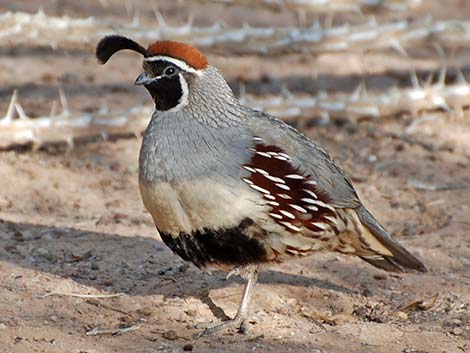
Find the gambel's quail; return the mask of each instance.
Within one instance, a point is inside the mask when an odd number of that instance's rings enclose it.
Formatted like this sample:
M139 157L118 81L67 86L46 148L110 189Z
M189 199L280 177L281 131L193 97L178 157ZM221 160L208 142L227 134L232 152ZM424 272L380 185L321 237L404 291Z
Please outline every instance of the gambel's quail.
M126 48L144 55L143 72L134 83L143 86L151 93L156 109L144 134L139 161L139 184L144 205L151 215L163 241L173 252L202 269L216 268L242 275L247 281L240 306L235 318L205 331L210 334L231 326L246 332L249 313L249 304L260 269L271 263L276 263L326 250L355 255L377 267L389 271L403 272L408 269L426 272L425 266L394 239L361 203L349 179L329 155L297 130L263 112L254 110L239 103L224 79L199 50L187 44L170 41L158 41L145 48L131 39L116 35L103 37L97 46L96 55L101 63L106 63L113 54Z

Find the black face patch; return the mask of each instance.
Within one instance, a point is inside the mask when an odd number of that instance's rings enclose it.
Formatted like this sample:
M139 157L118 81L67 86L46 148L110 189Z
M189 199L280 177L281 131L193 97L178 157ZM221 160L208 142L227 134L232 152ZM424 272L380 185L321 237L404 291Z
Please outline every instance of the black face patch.
M158 80L156 80L150 84L146 84L145 87L150 93L154 100L156 109L161 111L165 111L171 109L179 104L182 97L183 93L179 76L175 76L170 78L164 77Z
M227 229L198 231L192 234L183 233L176 237L160 232L163 242L173 251L186 261L190 261L200 268L216 263L232 265L237 267L252 264L260 263L266 261L266 250L261 241L262 236L258 237L254 236L248 236L245 231L249 227L254 223L251 219L246 219L237 227Z
M144 85L151 95L154 100L156 109L161 111L165 111L175 107L179 104L182 98L183 92L179 74L183 71L175 65L165 60L158 60L149 62L145 61L143 66L145 71L151 79L153 76L154 78L161 77L148 84Z

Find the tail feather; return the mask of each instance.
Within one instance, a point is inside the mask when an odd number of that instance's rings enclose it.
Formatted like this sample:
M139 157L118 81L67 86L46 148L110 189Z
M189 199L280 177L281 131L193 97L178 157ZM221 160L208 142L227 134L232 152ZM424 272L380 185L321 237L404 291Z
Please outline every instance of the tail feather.
M391 236L370 213L365 207L361 206L356 210L360 221L375 239L393 255L391 256L387 255L359 256L365 261L376 267L392 272L405 272L408 270L415 270L421 272L427 272L427 270L423 263L419 260L395 240Z

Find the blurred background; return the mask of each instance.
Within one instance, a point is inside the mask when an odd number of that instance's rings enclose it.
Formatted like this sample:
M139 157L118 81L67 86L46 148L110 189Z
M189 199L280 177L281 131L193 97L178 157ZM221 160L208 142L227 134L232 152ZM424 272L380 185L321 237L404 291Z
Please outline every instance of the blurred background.
M470 118L470 1L378 0L240 0L158 1L90 0L0 1L0 287L0 346L11 352L152 352L156 351L243 352L251 350L275 352L470 352ZM196 323L223 319L234 314L242 288L241 280L225 281L223 272L210 276L182 262L162 244L150 218L142 206L137 183L137 158L142 134L153 110L147 91L132 84L141 71L141 56L123 51L101 67L94 58L94 47L101 37L112 32L128 36L145 45L159 39L181 40L198 46L220 70L242 103L267 111L295 126L332 154L352 178L362 199L384 225L428 266L430 274L401 276L383 273L355 259L332 254L320 254L267 270L255 295L253 331L248 337L230 335L192 340ZM103 335L103 328L122 335Z

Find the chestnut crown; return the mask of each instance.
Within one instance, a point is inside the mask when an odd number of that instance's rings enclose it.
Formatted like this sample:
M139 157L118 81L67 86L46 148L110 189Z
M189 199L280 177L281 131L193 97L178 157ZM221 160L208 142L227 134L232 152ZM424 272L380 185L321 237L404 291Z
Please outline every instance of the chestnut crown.
M101 39L96 48L96 56L100 63L104 64L109 60L112 55L121 50L128 49L142 54L146 59L149 58L161 56L168 56L183 61L189 66L196 70L201 70L207 67L208 61L202 52L193 46L185 43L175 41L165 40L157 41L149 45L147 49L138 43L131 39L120 35L108 35Z

